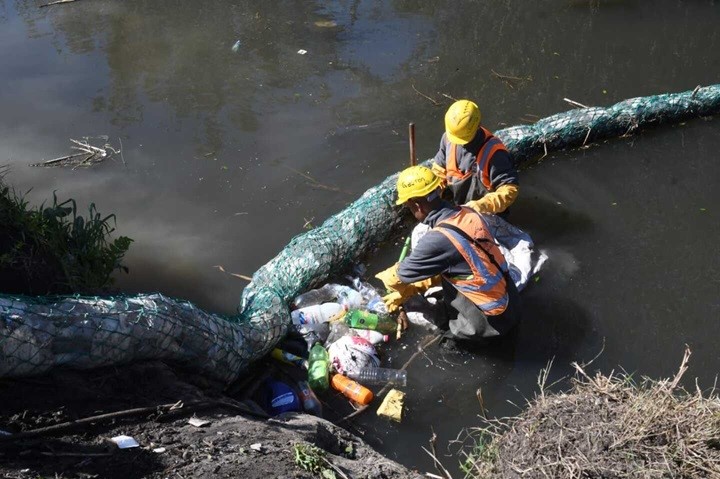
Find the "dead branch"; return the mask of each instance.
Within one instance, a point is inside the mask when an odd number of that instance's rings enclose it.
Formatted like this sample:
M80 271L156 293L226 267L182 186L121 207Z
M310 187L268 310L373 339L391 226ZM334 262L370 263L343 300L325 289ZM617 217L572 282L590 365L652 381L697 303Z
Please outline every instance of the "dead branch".
M507 86L512 89L515 89L516 86L522 86L524 83L532 81L532 76L522 77L513 76L509 75L501 74L497 72L493 69L491 69L492 75L502 81Z
M252 277L246 275L235 273L231 273L226 271L222 265L215 265L213 267L224 273L228 274L228 275L236 277L247 281L252 281Z
M5 436L0 436L0 443L5 442L10 442L55 434L59 432L64 432L79 426L116 419L155 413L164 413L181 408L184 411L189 412L200 409L214 407L227 407L252 416L259 417L267 417L242 405L227 401L195 401L197 402L184 403L180 402L171 404L158 405L149 407L137 408L113 412L84 418L35 429Z
M589 108L589 107L585 105L575 101L568 98L563 98L563 100L572 105L577 107L584 108Z
M122 155L122 146L119 151L112 147L108 142L101 147L90 144L90 137L84 137L82 141L70 139L72 144L70 148L78 153L71 154L39 163L29 164L33 167L41 167L72 166L73 170L82 167L88 167L103 161L118 154ZM107 141L107 136L99 137ZM78 161L79 157L84 157Z
M39 8L42 8L50 6L63 4L70 3L74 2L79 0L58 0L45 4L40 5Z
M419 95L425 98L431 102L436 106L440 106L440 103L436 101L436 100L425 94L416 89L415 85L413 83L411 86L414 91Z

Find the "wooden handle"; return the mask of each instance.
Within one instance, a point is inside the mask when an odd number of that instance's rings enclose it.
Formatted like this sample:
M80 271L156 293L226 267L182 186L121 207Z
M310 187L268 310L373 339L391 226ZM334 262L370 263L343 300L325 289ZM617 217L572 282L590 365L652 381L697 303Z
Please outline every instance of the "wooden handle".
M415 127L414 123L409 123L409 138L410 160L410 166L415 166L417 163L417 159L415 151Z

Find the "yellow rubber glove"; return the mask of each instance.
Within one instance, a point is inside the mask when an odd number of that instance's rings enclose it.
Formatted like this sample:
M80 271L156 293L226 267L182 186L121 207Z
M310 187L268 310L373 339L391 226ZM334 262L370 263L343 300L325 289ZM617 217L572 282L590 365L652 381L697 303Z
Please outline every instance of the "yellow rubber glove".
M519 193L519 186L512 184L505 184L498 187L495 192L488 193L478 200L468 202L464 205L471 208L479 213L500 213L506 210L515 200Z
M394 312L410 297L415 294L420 294L431 287L440 283L440 276L432 277L422 281L407 284L402 282L397 274L399 262L389 268L375 275L375 277L381 280L390 293L383 297L384 302L388 308L389 312Z
M444 187L447 185L447 181L446 176L447 176L445 168L433 162L431 169L436 176L441 179L441 186Z
M387 308L389 313L393 313L398 310L400 306L404 303L406 299L397 291L393 291L383 297L383 301Z
M383 282L387 290L394 290L398 287L404 286L404 284L397 275L397 270L400 263L395 263L390 267L376 274L375 277Z

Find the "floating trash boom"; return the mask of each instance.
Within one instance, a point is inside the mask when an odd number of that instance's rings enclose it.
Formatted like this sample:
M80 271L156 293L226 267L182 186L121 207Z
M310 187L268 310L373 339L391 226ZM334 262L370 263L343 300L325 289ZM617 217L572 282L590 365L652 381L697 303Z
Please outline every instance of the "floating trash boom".
M87 368L121 364L139 360L164 360L187 366L224 383L236 380L251 362L267 354L286 333L290 320L288 304L297 294L322 283L333 273L347 268L396 231L401 221L399 210L393 203L396 175L391 175L342 211L330 217L319 227L297 236L275 257L257 271L243 292L238 315L228 317L202 311L189 302L168 298L158 294L102 298L78 297L31 297L0 295L0 377L17 377L41 374L58 367ZM587 107L556 114L529 125L510 127L496 132L519 164L557 150L584 145L597 140L628 134L650 125L679 122L691 118L709 116L720 112L720 84L684 92L628 99L606 108Z

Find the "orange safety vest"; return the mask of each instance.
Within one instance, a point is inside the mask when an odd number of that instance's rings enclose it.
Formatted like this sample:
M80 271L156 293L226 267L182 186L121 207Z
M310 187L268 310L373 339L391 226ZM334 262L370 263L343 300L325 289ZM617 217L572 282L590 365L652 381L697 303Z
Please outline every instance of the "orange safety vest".
M508 306L509 296L507 291L506 274L508 267L505 259L495 242L482 216L471 209L466 207L461 207L460 211L449 218L437 223L434 229L446 236L457 249L467 262L472 272L471 277L453 277L443 273L443 277L478 307L487 315L492 316L498 315L504 312Z
M479 172L480 179L482 184L488 192L493 192L493 187L490 178L490 168L493 155L498 151L508 151L501 141L488 130L483 127L480 127L485 136L485 141L475 157L475 164L464 173L458 169L457 162L457 147L460 146L449 142L446 137L446 150L447 154L446 167L446 178L449 186L462 182L469 178L474 172Z

